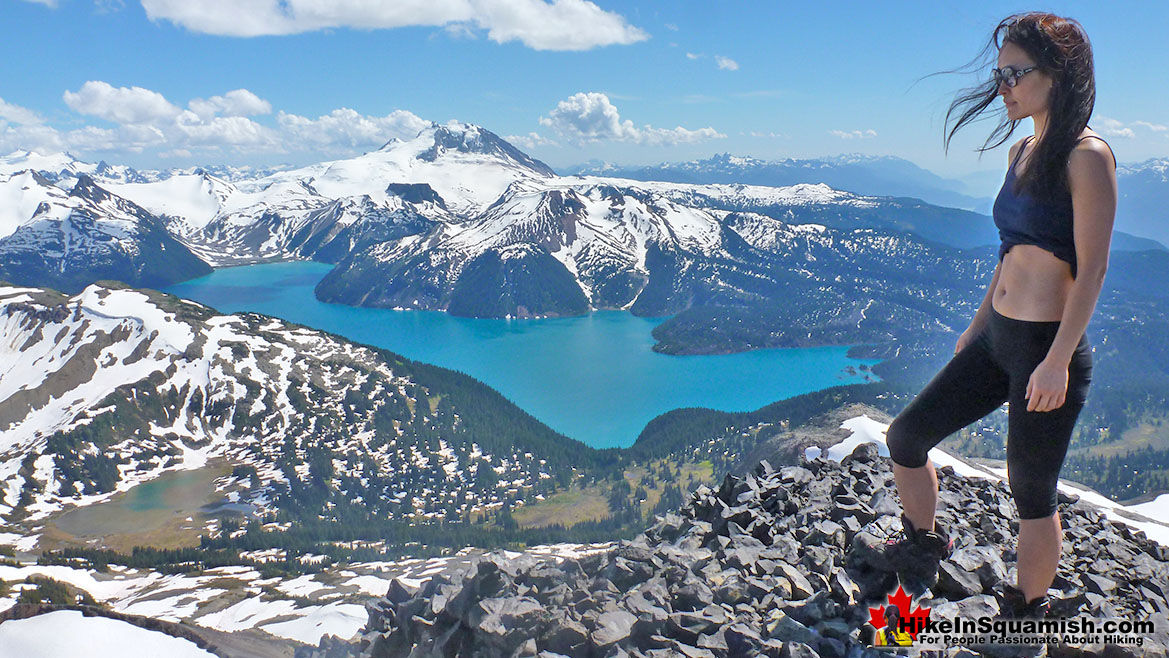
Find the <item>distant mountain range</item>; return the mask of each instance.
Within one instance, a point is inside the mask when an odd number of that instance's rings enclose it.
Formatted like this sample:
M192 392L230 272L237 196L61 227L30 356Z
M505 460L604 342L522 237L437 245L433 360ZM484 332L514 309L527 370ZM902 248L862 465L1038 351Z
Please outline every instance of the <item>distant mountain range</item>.
M152 183L183 175L196 175L206 173L227 181L248 180L267 176L292 167L286 165L267 167L259 167L220 165L210 165L199 167L175 168L163 170L138 170L126 165L111 165L103 161L93 164L80 161L67 152L40 154L25 150L17 150L0 159L0 176L26 170L35 170L53 182L64 181L68 183L83 174L109 182L136 183Z
M355 305L431 309L477 317L574 315L601 308L624 308L639 314L672 314L714 300L748 304L778 293L780 281L810 281L800 261L775 258L775 253L793 253L792 241L817 236L840 243L873 231L892 240L968 249L998 242L990 217L899 195L922 190L955 195L957 185L898 159L848 156L825 160L768 162L725 155L706 160L619 174L707 181L700 183L640 181L610 176L561 176L484 128L462 123L433 124L411 140L392 140L381 148L354 158L283 170L206 169L141 172L122 166L80 163L66 154L46 156L20 151L0 161L0 279L23 285L50 285L72 293L99 279L115 279L142 286L161 286L203 274L209 267L304 258L338 264L316 289L320 300ZM1116 232L1114 250L1164 249L1157 243ZM841 191L842 185L875 189L891 185L881 196ZM811 178L834 181L838 185L788 181Z
M194 255L167 230L162 220L136 204L101 187L83 173L67 193L36 172L27 170L0 179L0 194L17 199L0 213L0 279L67 290L77 290L98 279L115 279L137 286L158 287L210 273L213 268ZM35 208L27 219L21 220L29 207Z
M564 174L597 175L641 180L699 184L736 183L769 186L824 183L836 189L863 195L907 197L932 204L984 213L990 213L997 189L1002 183L1002 173L988 180L983 174L973 177L979 184L943 178L898 157L854 154L814 159L787 159L768 161L723 153L707 159L645 167L623 167L598 161L567 168ZM1166 248L1169 243L1169 158L1158 158L1139 163L1119 164L1117 172L1120 195L1113 239L1115 249L1129 251ZM992 227L987 230L992 242L998 241Z
M606 163L591 163L568 168L565 175L594 175L646 181L659 181L698 184L726 183L781 187L803 183L821 184L860 195L916 198L934 205L977 211L989 207L991 199L970 194L966 184L941 177L900 158L889 156L871 156L852 154L813 159L786 159L771 161L723 153L707 159L676 163L665 163L648 167L622 167Z

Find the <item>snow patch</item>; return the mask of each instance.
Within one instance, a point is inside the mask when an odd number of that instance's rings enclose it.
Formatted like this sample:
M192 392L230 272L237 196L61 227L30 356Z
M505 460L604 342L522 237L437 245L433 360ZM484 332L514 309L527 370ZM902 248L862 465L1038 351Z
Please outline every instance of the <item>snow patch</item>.
M170 658L215 658L214 654L201 649L191 641L144 629L126 622L98 616L85 618L80 611L56 611L24 619L14 620L0 625L0 656L16 658L59 658L63 656L85 656L89 658L154 658L161 655Z
M1120 505L1100 494L1060 481L1057 488L1066 494L1078 496L1081 500L1099 507L1109 519L1143 531L1149 538L1163 545L1169 545L1169 494L1165 494L1150 502L1131 506ZM805 457L810 460L822 455L838 462L863 443L877 444L879 455L886 457L890 456L884 438L889 424L878 422L863 415L845 421L841 426L853 433L846 439L823 450L813 446L805 449ZM1007 482L1007 468L987 467L971 463L936 448L930 451L930 459L936 468L951 466L959 475Z

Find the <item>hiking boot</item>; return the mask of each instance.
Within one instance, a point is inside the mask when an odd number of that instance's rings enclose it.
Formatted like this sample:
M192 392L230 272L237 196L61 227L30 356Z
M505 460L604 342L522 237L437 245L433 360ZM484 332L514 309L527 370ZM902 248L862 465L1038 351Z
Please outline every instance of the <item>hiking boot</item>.
M1017 588L1010 585L1004 585L1003 600L1000 607L1000 613L996 618L1009 619L1041 619L1047 617L1050 613L1050 599L1045 595L1027 601L1023 592Z
M975 634L980 640L968 646L983 655L995 658L1035 658L1047 655L1047 645L1040 643L1020 643L1017 635L1013 640L991 633ZM1023 592L1014 586L1004 584L999 613L992 618L996 621L1007 620L1042 619L1049 614L1050 601L1046 595L1027 601Z
M949 557L953 551L954 543L941 526L935 522L935 530L917 529L903 512L901 516L902 530L901 535L886 542L885 553L891 560L896 570L909 569L914 571L929 570L936 570L938 562Z

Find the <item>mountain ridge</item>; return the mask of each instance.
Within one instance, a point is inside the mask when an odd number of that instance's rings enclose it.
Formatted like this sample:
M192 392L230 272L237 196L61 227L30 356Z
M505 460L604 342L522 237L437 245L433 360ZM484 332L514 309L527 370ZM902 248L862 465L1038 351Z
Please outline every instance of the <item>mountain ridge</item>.
M351 643L324 637L316 650L302 651L301 658L409 655L425 658L473 650L480 656L546 655L581 656L799 656L835 658L869 654L876 614L901 585L933 619L990 617L1004 606L1003 585L1012 581L1015 543L1009 490L999 473L977 468L938 452L942 504L939 518L957 539L955 554L934 570L898 571L879 555L882 544L896 529L900 510L878 423L863 415L841 423L852 436L774 466L764 458L742 476L728 473L718 488L699 486L676 512L661 514L640 536L615 543L612 550L551 565L520 556L488 553L457 574L433 579L416 588L392 580L386 597L372 607L365 631ZM1169 613L1169 549L1072 493L1060 493L1067 540L1051 593L1055 615L1145 619ZM1135 653L1113 640L1064 640L1047 655L1089 656L1150 655L1169 647L1169 629L1153 627ZM964 655L1003 655L999 649L967 641ZM1159 525L1162 541L1169 540L1169 526ZM827 416L850 416L839 408Z

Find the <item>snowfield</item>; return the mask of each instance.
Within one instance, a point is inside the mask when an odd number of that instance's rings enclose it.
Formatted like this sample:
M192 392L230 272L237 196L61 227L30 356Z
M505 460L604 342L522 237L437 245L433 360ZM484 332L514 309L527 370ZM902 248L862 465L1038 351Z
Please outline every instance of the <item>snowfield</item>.
M409 590L415 590L436 574L452 575L466 569L474 557L485 551L469 548L447 557L350 564L292 578L263 580L257 571L248 567L225 567L207 570L201 575L166 575L151 571L111 566L108 573L63 566L27 565L19 567L0 565L0 580L20 583L30 576L41 576L72 584L117 612L173 622L185 622L226 632L254 629L314 646L328 633L348 640L363 628L368 618L364 604L385 595L394 577ZM526 553L553 563L611 549L611 543L593 544L559 544L531 547ZM0 599L0 612L14 605L19 593L19 585L5 598ZM89 653L20 653L13 656L81 656ZM5 636L0 630L0 658L4 658ZM504 554L513 558L521 554L504 550ZM19 637L36 638L32 631ZM47 644L43 651L58 650ZM141 654L167 656L171 653ZM12 621L0 627L7 630ZM306 606L304 598L314 602Z
M215 654L199 648L191 641L144 629L126 622L102 617L85 617L79 611L57 611L25 619L10 621L0 625L0 658L62 658L68 656L82 656L89 658L215 658Z

